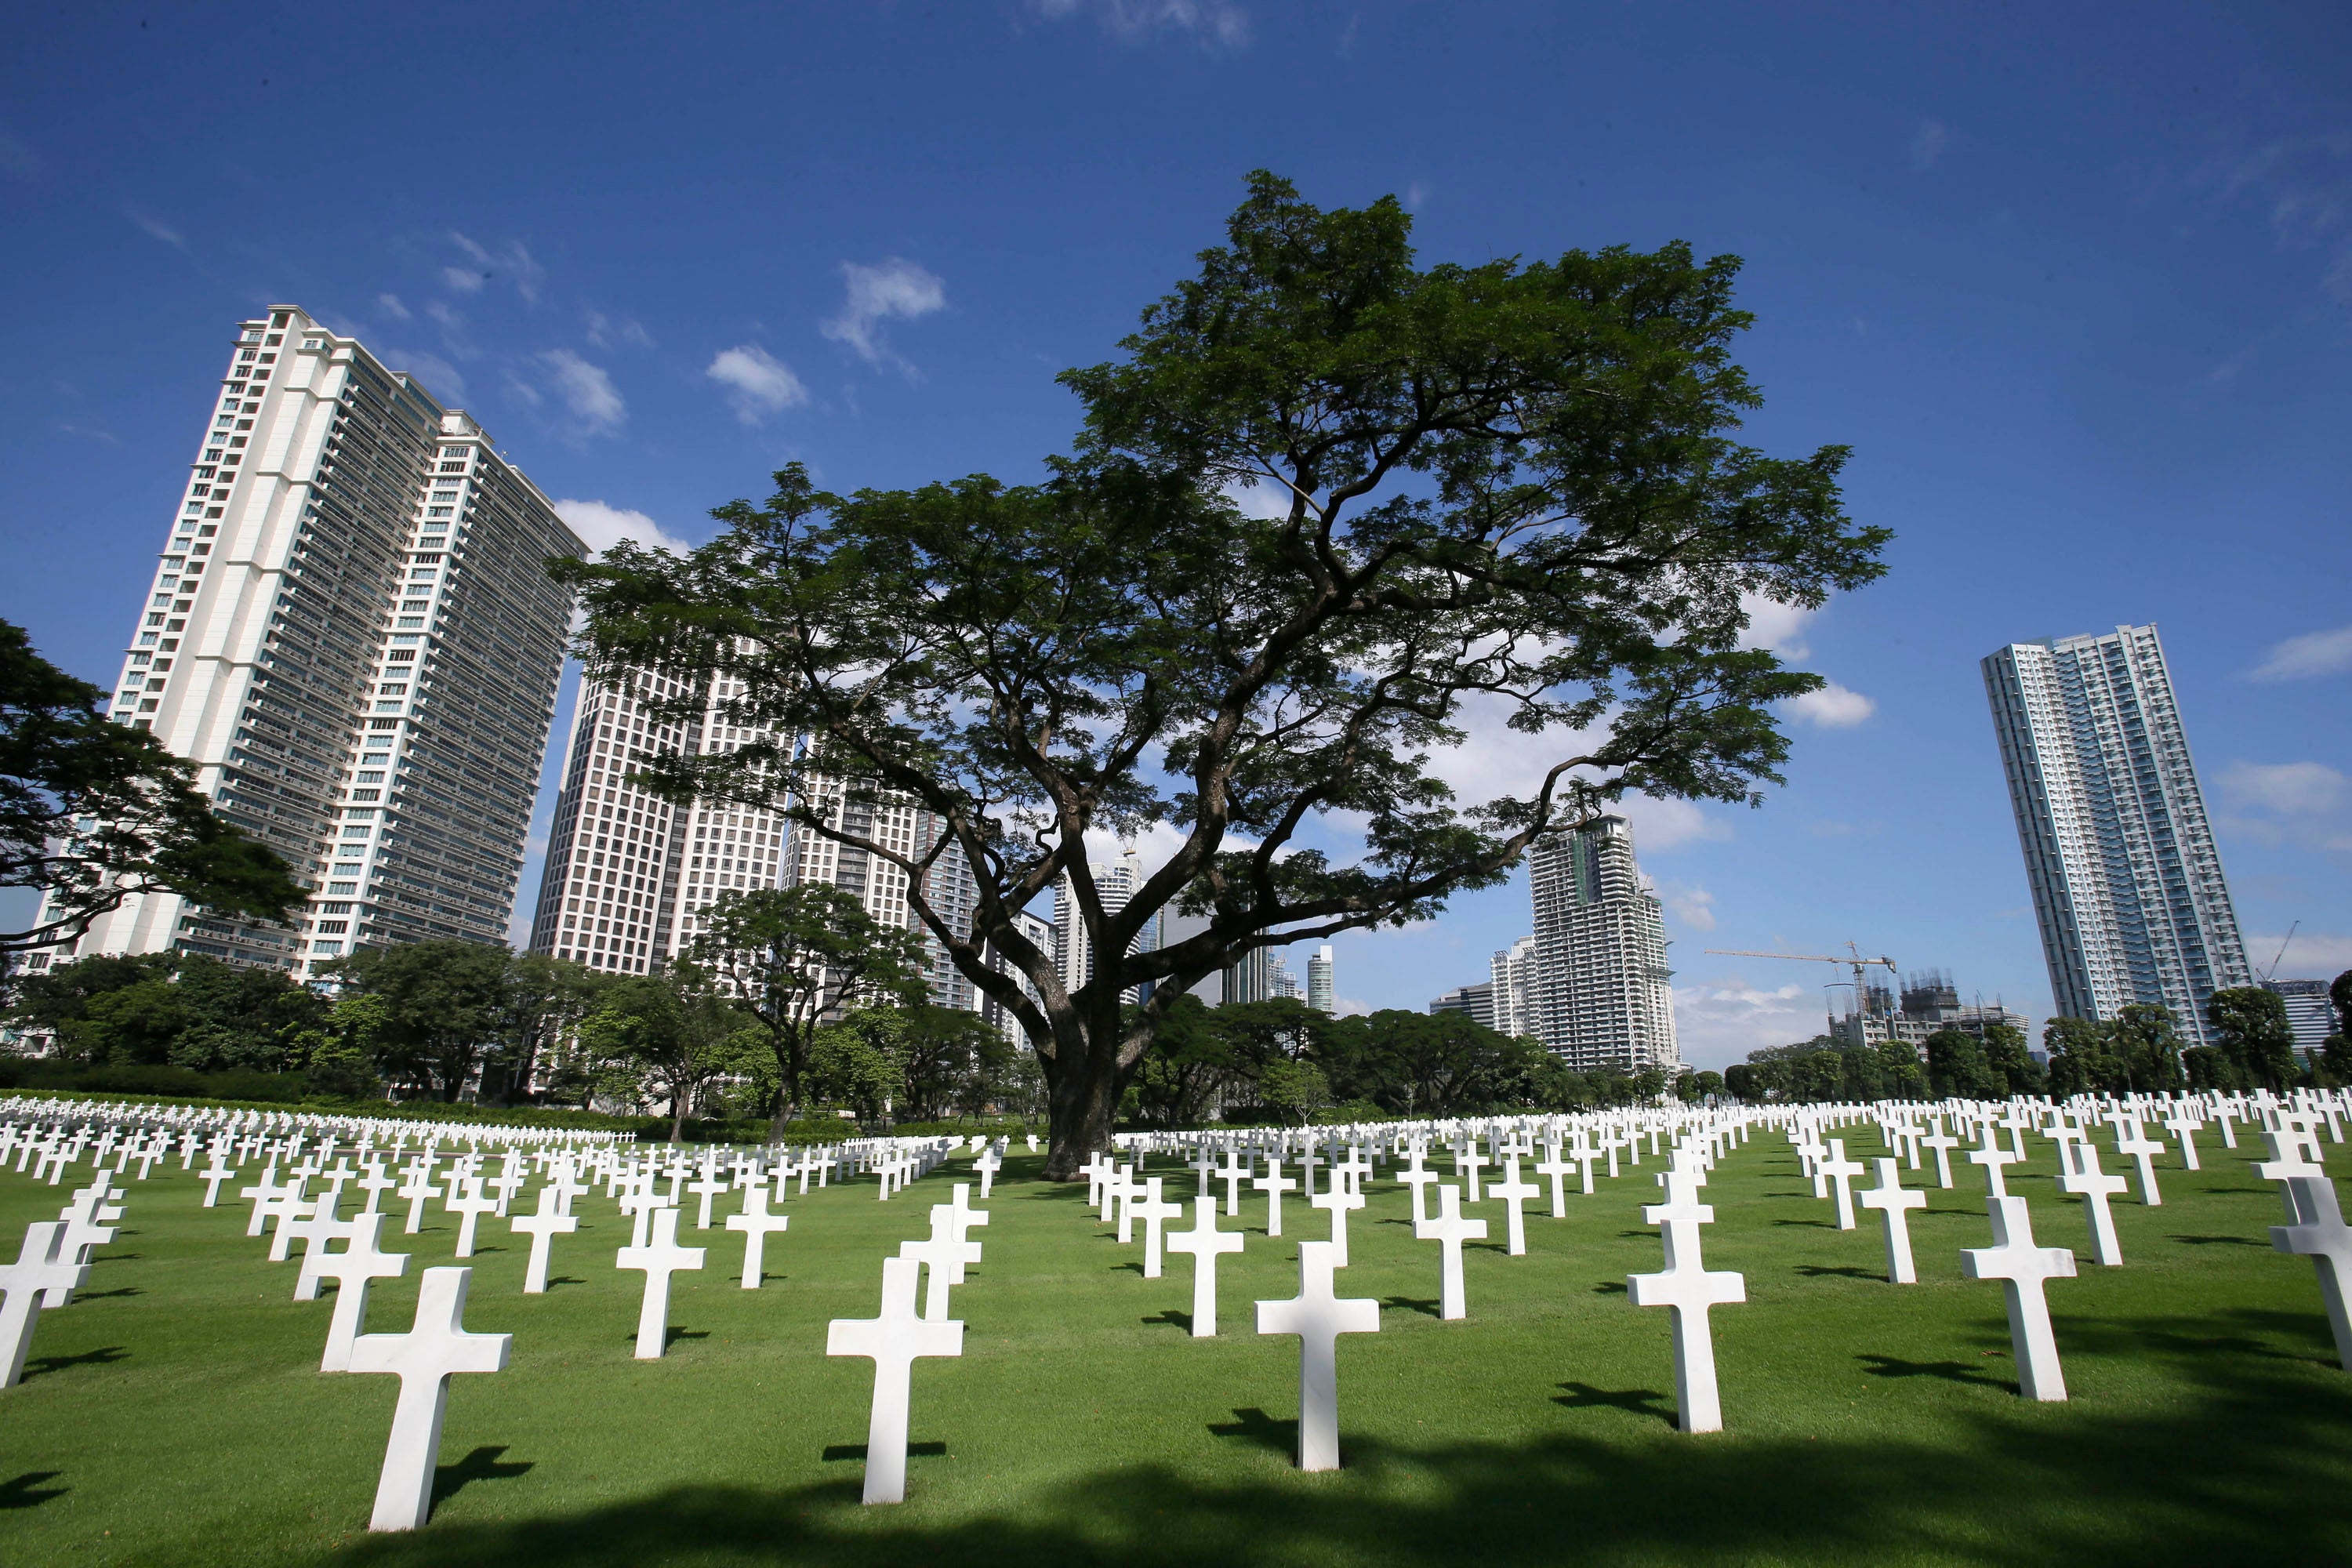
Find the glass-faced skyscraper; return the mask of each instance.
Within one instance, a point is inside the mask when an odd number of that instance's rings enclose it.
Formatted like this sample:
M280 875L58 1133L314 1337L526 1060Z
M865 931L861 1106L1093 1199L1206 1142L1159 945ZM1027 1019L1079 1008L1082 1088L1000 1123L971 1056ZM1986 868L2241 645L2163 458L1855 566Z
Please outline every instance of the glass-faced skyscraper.
M2010 646L1984 658L1982 667L2058 1015L2110 1020L2128 1003L2161 1004L2172 1012L2186 1039L2206 1044L2205 1002L2212 991L2252 983L2156 628L2153 625Z
M1533 1033L1576 1071L1612 1068L1633 1073L1651 1066L1671 1073L1680 1062L1661 904L1639 874L1629 822L1608 814L1540 839L1528 857L1535 921L1531 1018L1514 1021L1517 1032Z
M502 942L510 918L562 660L571 595L547 576L545 562L585 547L473 420L290 305L241 323L144 603L133 625L110 711L197 765L197 784L221 814L284 857L310 900L288 925L223 918L168 893L133 897L77 941L27 959L33 970L76 956L184 950L310 976L354 948L436 937Z

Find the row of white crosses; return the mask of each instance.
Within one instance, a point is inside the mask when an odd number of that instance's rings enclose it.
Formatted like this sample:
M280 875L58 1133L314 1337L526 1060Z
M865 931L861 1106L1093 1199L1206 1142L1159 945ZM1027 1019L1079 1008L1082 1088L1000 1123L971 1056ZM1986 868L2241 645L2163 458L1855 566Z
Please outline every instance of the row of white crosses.
M93 1248L111 1241L123 1209L111 1200L110 1173L101 1170L91 1186L75 1191L58 1220L28 1225L16 1262L0 1265L0 1388L15 1386L20 1379L41 1312L69 1305L73 1292L88 1282Z

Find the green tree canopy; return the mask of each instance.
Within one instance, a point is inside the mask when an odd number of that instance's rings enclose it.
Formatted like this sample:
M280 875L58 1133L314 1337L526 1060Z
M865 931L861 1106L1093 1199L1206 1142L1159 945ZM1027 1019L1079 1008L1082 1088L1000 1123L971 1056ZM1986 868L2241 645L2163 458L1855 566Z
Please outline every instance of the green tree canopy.
M655 1097L667 1100L672 1117L671 1141L678 1141L704 1090L720 1079L743 1069L747 1057L759 1047L748 1020L692 964L674 963L651 975L620 977L605 986L578 1030L584 1044L609 1061L635 1070Z
M883 842L803 804L801 825L903 871L913 912L963 974L1017 1017L1039 1051L1051 1093L1054 1176L1108 1145L1113 1110L1174 998L1255 948L1429 917L1456 892L1496 884L1545 831L1582 821L1627 791L1740 802L1776 777L1788 748L1774 705L1822 684L1743 641L1754 603L1808 605L1878 576L1885 531L1852 524L1839 499L1843 447L1774 458L1736 438L1759 395L1730 353L1750 318L1731 302L1737 259L1696 260L1687 246L1564 252L1555 261L1419 264L1401 203L1323 212L1263 173L1196 274L1147 310L1118 360L1063 376L1086 406L1082 434L1043 486L1009 486L984 476L911 490L822 494L795 466L766 503L720 507L721 537L682 560L626 546L556 570L584 595L590 664L740 679L728 720L813 742L660 758L650 773L664 792L781 804L820 774L860 798L911 797L945 826L929 849ZM1431 755L1466 738L1472 702L1500 705L1534 762L1532 784L1488 801L1457 802ZM1074 991L1014 917L1059 883L1099 963ZM1090 847L1159 824L1174 828L1176 850L1123 900L1107 900L1090 873ZM929 901L929 869L952 851L979 879L971 918ZM1137 933L1180 896L1206 918L1198 933L1147 948ZM1300 837L1332 813L1361 826L1362 852L1334 858ZM1262 487L1270 507L1234 505L1234 487Z
M193 785L195 771L144 730L110 719L100 710L108 693L65 673L37 655L22 628L0 621L0 887L24 888L48 897L44 914L20 930L0 932L0 955L78 939L99 918L138 893L170 892L225 913L277 921L306 896L280 858L217 816Z
M394 1080L446 1101L455 1101L501 1041L511 1016L508 983L511 954L503 947L448 939L435 939L393 946L362 948L332 966L332 975L344 985L381 999L382 1019L373 1037L380 1068Z
M2284 997L2259 986L2215 990L2208 999L2207 1016L2218 1037L2218 1046L2244 1084L2263 1086L2277 1093L2291 1086L2300 1074L2295 1058L2294 1033Z

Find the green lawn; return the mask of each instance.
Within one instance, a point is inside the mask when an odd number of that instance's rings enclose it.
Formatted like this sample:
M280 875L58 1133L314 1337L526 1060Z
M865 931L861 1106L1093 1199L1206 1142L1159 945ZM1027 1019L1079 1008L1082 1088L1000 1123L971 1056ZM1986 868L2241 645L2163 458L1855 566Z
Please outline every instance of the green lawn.
M2165 1205L2115 1205L2127 1264L2050 1288L2072 1404L2035 1406L2017 1398L1999 1285L1960 1279L1958 1250L1990 1240L1975 1168L1912 1220L1921 1285L1886 1285L1877 1216L1842 1235L1778 1133L1760 1133L1715 1173L1708 1263L1746 1273L1748 1302L1714 1314L1727 1431L1691 1438L1672 1429L1667 1315L1629 1306L1622 1278L1661 1260L1635 1205L1654 1196L1654 1159L1529 1226L1529 1257L1505 1257L1501 1205L1483 1204L1495 1240L1469 1249L1467 1322L1435 1319L1437 1247L1411 1239L1405 1190L1382 1181L1354 1220L1342 1293L1381 1300L1381 1331L1340 1342L1343 1472L1304 1477L1291 1468L1297 1342L1255 1336L1250 1301L1296 1293L1295 1240L1325 1235L1325 1217L1291 1198L1285 1241L1265 1239L1262 1201L1244 1204L1247 1250L1223 1262L1223 1338L1189 1338L1190 1259L1148 1282L1071 1189L1037 1183L1035 1159L1015 1158L992 1202L984 1262L955 1297L965 1356L917 1363L908 1503L867 1510L857 1503L871 1363L824 1356L827 1320L875 1312L883 1255L925 1229L963 1158L885 1205L871 1180L790 1201L792 1230L770 1239L765 1289L739 1289L740 1237L682 1230L709 1248L707 1270L677 1277L667 1358L640 1364L630 1354L641 1277L612 1267L627 1228L601 1195L583 1201L582 1233L559 1239L550 1295L520 1294L525 1247L485 1220L467 1326L514 1334L509 1370L453 1381L435 1521L415 1535L371 1537L364 1529L397 1386L392 1378L317 1373L331 1302L292 1303L294 1269L244 1236L245 1205L200 1209L201 1184L171 1169L131 1189L124 1227L73 1307L43 1316L24 1384L0 1394L0 1563L723 1563L1026 1564L1644 1563L2308 1563L2352 1561L2352 1381L2336 1366L2311 1264L2268 1248L2279 1200L2237 1155L2211 1147L2200 1174L2164 1161ZM405 1328L422 1267L450 1261L456 1219L436 1214L419 1237L386 1236L419 1261L373 1297L372 1328ZM2030 1198L2041 1242L2085 1249L2084 1226L2043 1144L2011 1190ZM0 1228L53 1216L66 1192L0 1169ZM1848 1130L1850 1153L1876 1153L1874 1134Z

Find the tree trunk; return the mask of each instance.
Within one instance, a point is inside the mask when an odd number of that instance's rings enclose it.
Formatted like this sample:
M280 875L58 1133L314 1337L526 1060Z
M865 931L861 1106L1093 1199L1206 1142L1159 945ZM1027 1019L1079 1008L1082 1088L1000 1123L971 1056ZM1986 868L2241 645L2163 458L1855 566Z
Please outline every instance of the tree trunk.
M1076 1180L1091 1154L1111 1152L1116 1110L1132 1071L1120 1068L1118 1058L1122 1033L1118 992L1111 992L1107 1008L1097 1005L1091 1029L1075 1019L1057 1030L1057 1058L1049 1067L1049 1146L1045 1173L1047 1180Z

